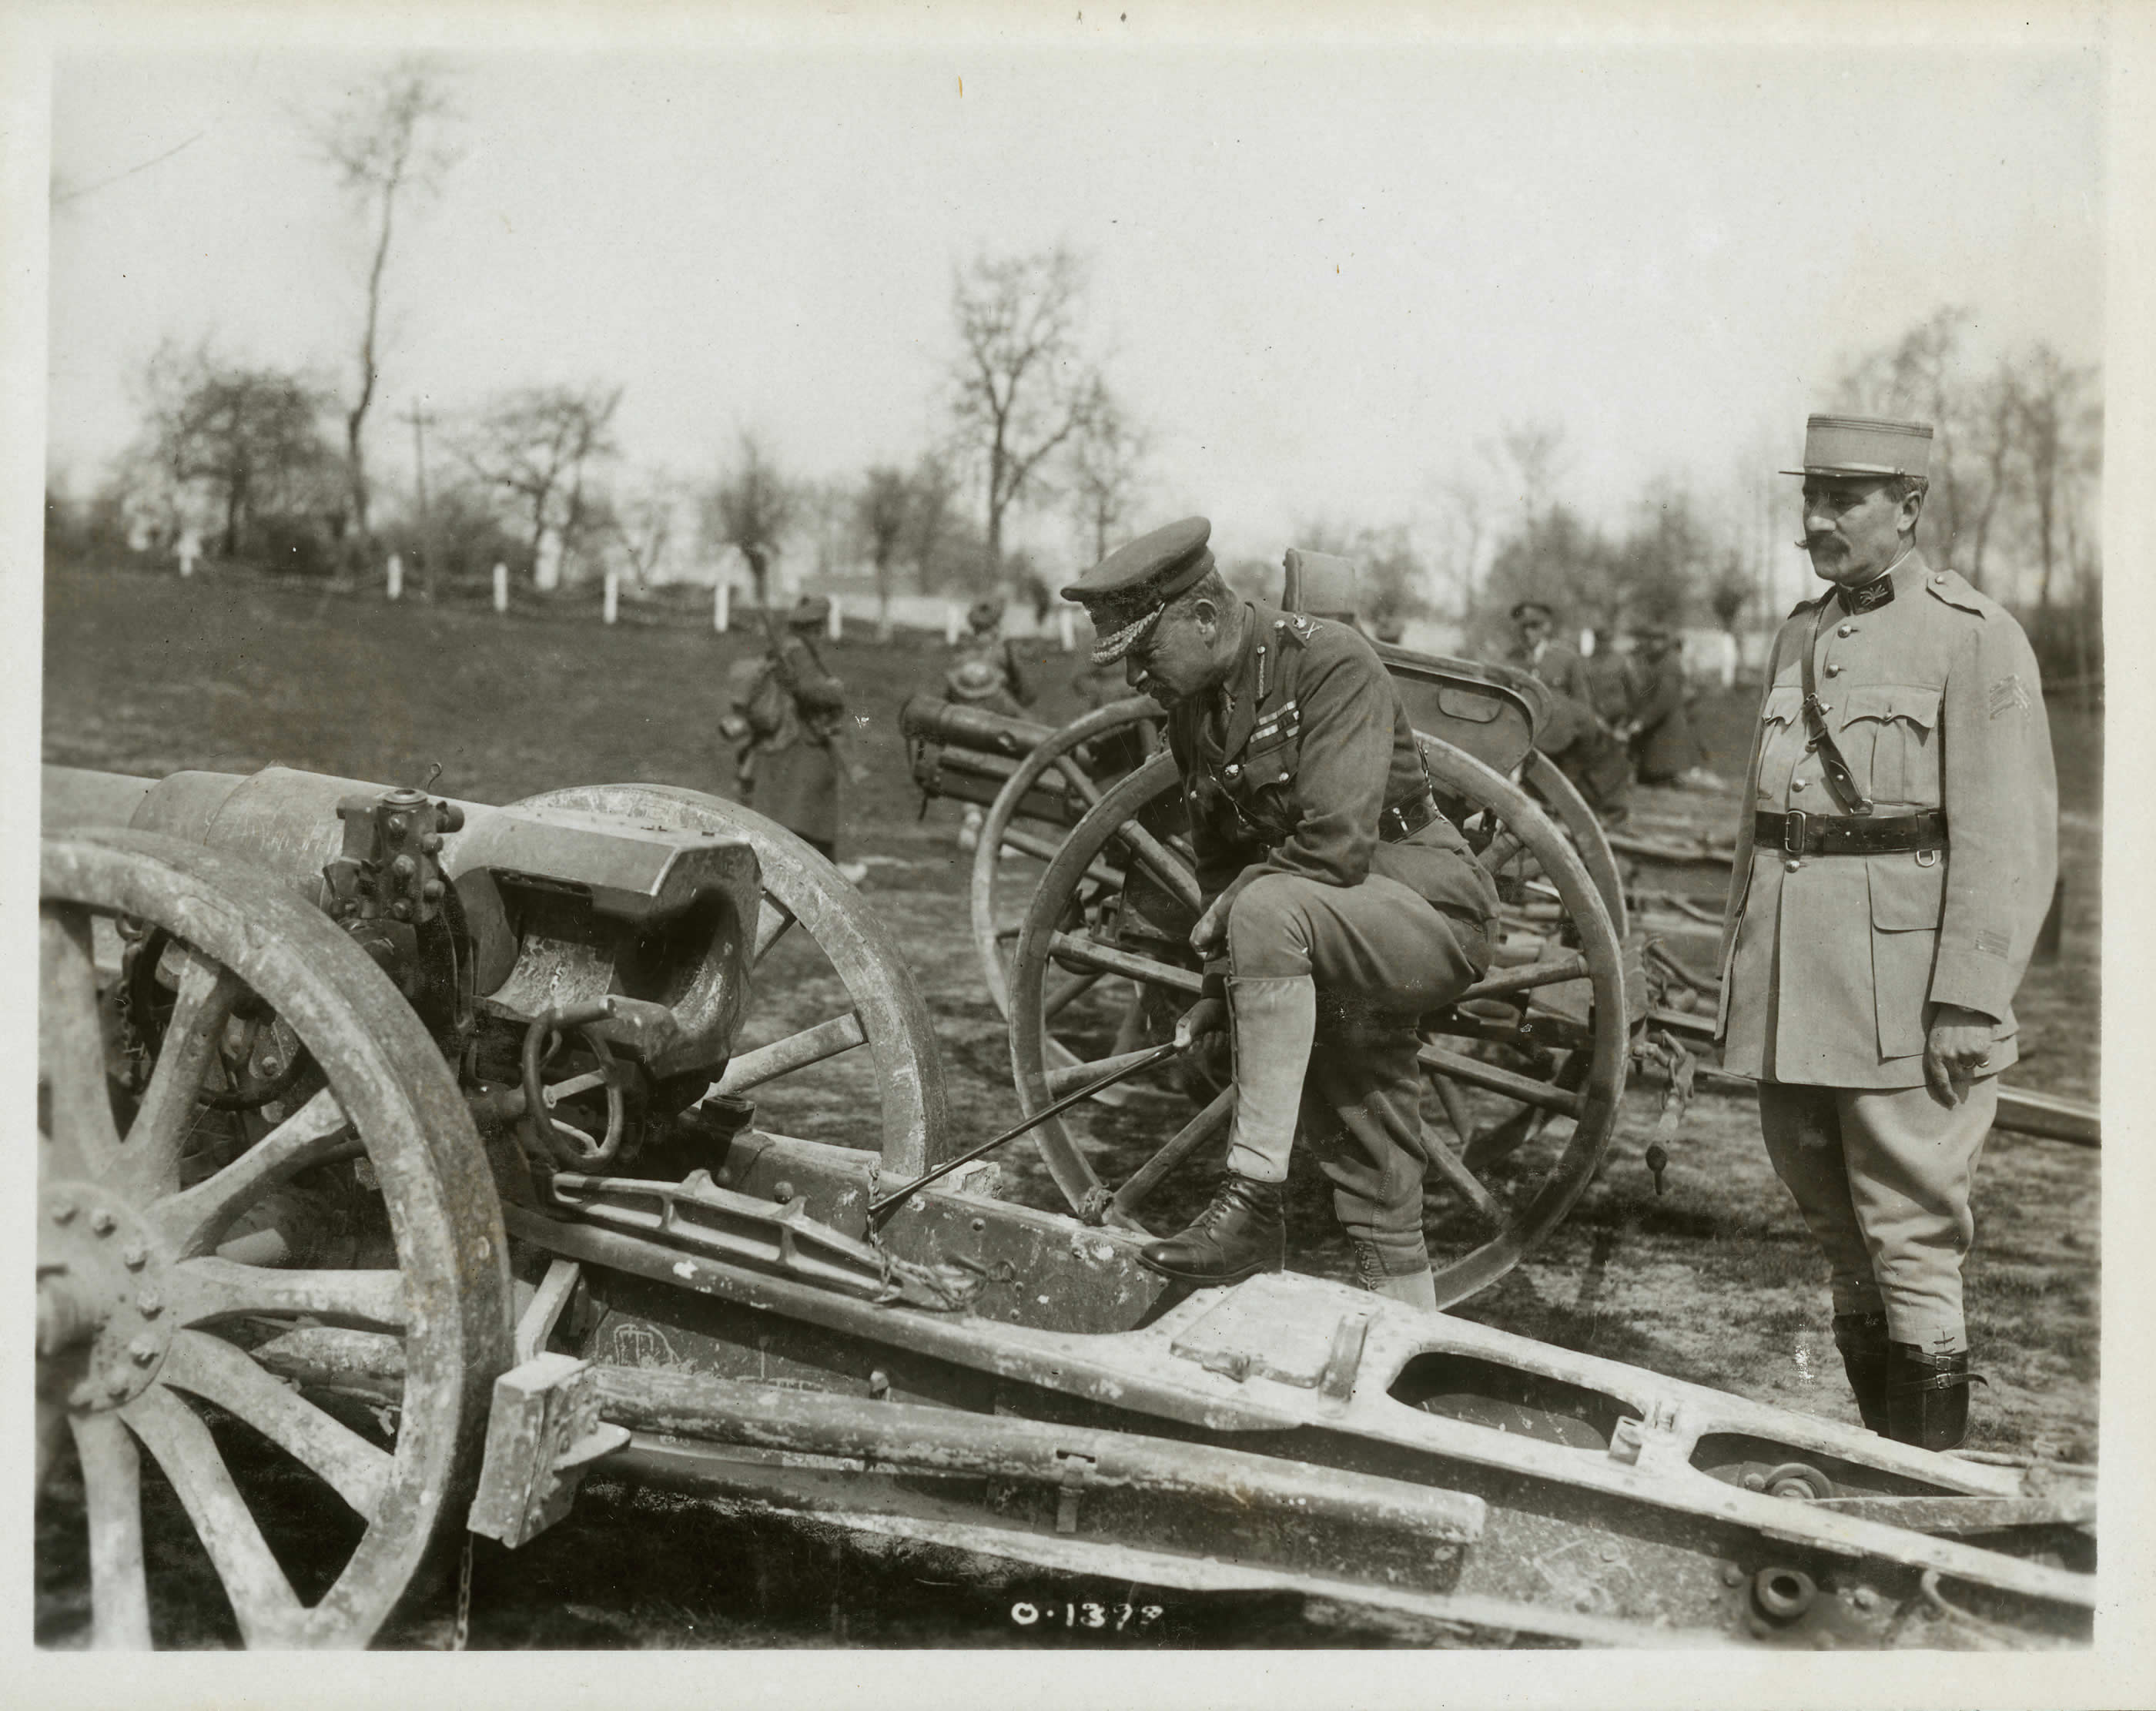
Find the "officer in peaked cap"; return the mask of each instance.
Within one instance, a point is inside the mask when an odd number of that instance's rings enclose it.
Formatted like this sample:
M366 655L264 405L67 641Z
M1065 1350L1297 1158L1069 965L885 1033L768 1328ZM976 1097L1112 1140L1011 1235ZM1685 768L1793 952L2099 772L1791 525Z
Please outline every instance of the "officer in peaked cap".
M1758 1078L1762 1129L1769 1156L1830 1264L1836 1339L1863 1421L1876 1431L1933 1450L1954 1446L1964 1437L1970 1380L1961 1267L1974 1236L1970 1179L2016 1046L2012 1000L2049 903L2056 866L2056 775L2036 665L2023 630L2005 609L1951 570L1930 568L1914 540L1925 495L1933 429L1921 423L1813 415L1805 439L1803 478L1804 546L1826 590L1794 609L1775 638L1751 758L1721 956L1726 1066Z
M1424 1308L1436 1304L1422 1222L1421 1092L1415 1017L1448 1003L1488 969L1496 891L1455 828L1438 812L1404 707L1371 645L1350 626L1237 599L1213 564L1208 521L1194 516L1158 529L1113 552L1063 593L1088 608L1098 636L1096 663L1122 662L1128 683L1166 708L1168 742L1182 779L1204 908L1190 941L1207 961L1206 994L1178 1026L1183 1041L1232 1023L1235 1100L1224 1181L1211 1204L1187 1230L1142 1250L1145 1264L1199 1286L1229 1283L1285 1262L1281 1192L1299 1123L1329 1180L1365 1287Z

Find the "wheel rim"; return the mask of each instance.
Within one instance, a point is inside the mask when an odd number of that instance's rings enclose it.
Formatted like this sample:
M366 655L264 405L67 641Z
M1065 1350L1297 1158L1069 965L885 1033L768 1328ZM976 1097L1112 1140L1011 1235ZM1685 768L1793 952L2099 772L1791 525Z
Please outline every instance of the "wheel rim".
M1009 1016L1009 955L1005 951L998 895L1002 850L1022 814L1025 799L1053 768L1065 780L1066 788L1091 808L1105 792L1071 757L1077 748L1132 727L1146 727L1147 753L1158 753L1162 710L1147 696L1112 701L1060 728L1027 753L1000 791L987 813L974 854L970 890L971 925L986 987L999 1015ZM1013 843L1025 854L1040 856L1039 848Z
M748 840L758 857L764 896L753 953L759 963L796 924L804 927L831 964L847 994L848 1009L735 1059L721 1086L725 1092L742 1094L864 1046L870 1054L881 1107L881 1169L909 1179L942 1162L952 1146L942 1069L929 1013L893 934L830 863L796 835L738 804L683 788L646 784L569 787L525 799L515 807L563 807L611 814L678 830L729 832Z
M1602 824L1577 787L1548 757L1539 750L1531 750L1522 769L1522 780L1546 802L1571 839L1604 905L1620 944L1630 936L1630 919L1622 875Z
M151 1635L140 1475L145 1449L177 1493L250 1647L363 1645L389 1615L436 1538L456 1523L495 1377L508 1364L511 1341L506 1248L492 1180L467 1110L439 1050L385 974L331 923L242 862L155 834L74 831L44 840L41 879L39 1374L49 1425L72 1437L81 1465L90 1538L91 1642L101 1647L146 1646ZM346 1504L364 1530L317 1597L304 1602L234 1475L267 1488L228 1460L189 1396L254 1429ZM197 1094L213 1068L233 1008L259 1000L314 1056L322 1086L251 1142L238 1129L230 1159L201 1165ZM107 1090L109 1057L92 948L96 917L143 922L172 934L177 996L138 1107L121 1133ZM361 1329L397 1346L403 1371L393 1447L385 1449L271 1374L265 1350L309 1332L311 1323ZM289 1196L327 1183L354 1145L376 1183L391 1267L312 1267L254 1262L290 1239ZM324 1570L310 1561L300 1579L318 1585Z
M1426 737L1422 742L1439 793L1472 805L1470 824L1483 820L1515 833L1536 874L1554 890L1578 944L1508 969L1501 961L1468 996L1486 1007L1529 994L1528 1005L1553 999L1575 980L1587 983L1592 1035L1568 1049L1546 1081L1507 1069L1454 1043L1427 1042L1422 1056L1460 1143L1444 1159L1433 1155L1427 1182L1443 1186L1493 1226L1461 1255L1433 1263L1440 1305L1453 1304L1489 1286L1554 1228L1590 1182L1614 1131L1628 1059L1620 943L1584 864L1554 822L1515 786L1473 758ZM1042 879L1019 935L1011 977L1010 1050L1021 1107L1029 1114L1045 1107L1064 1086L1045 1051L1046 970L1057 960L1137 978L1193 999L1199 974L1060 931L1081 876L1115 840L1116 825L1178 787L1173 758L1160 754L1115 787L1079 823ZM1159 1181L1226 1129L1233 1101L1224 1094L1204 1107L1111 1194L1060 1116L1035 1130L1035 1145L1059 1189L1080 1213L1127 1224ZM1478 1138L1499 1159L1542 1137L1543 1123L1521 1123L1517 1138L1476 1119L1474 1106L1493 1099L1527 1115L1550 1111L1573 1125L1531 1190L1505 1198L1491 1193L1464 1161ZM1459 1092L1462 1080L1476 1090L1472 1101Z

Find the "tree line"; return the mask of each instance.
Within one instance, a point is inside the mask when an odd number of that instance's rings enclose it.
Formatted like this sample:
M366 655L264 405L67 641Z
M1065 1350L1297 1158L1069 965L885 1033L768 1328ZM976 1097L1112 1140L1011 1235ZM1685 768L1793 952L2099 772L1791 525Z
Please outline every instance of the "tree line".
M610 567L646 585L690 556L708 565L737 557L763 604L783 553L819 575L867 568L878 594L1002 590L1031 596L1045 610L1054 578L1008 538L1015 514L1060 509L1080 558L1101 557L1139 519L1154 436L1109 386L1086 335L1086 263L1067 249L976 258L953 275L939 438L910 462L883 461L838 479L807 479L783 467L766 436L745 429L716 465L696 475L628 467L615 429L624 389L603 382L508 385L463 408L391 418L413 433L413 502L385 509L367 447L385 383L380 342L402 216L438 191L458 161L456 106L441 75L406 60L362 86L308 138L366 239L364 286L346 373L280 367L167 339L136 377L141 433L86 507L53 501L55 528L170 541L184 527L201 532L204 552L314 573L356 573L395 550L413 565L421 588L486 578L500 563L544 588ZM1295 543L1357 561L1367 616L1380 621L1434 613L1461 621L1477 650L1493 645L1517 600L1543 599L1608 640L1642 624L1743 629L1780 616L1764 609L1758 494L1705 496L1669 477L1648 483L1614 527L1592 521L1563 491L1570 455L1561 425L1511 422L1481 443L1473 464L1433 478L1425 514L1412 522L1303 518ZM1970 311L1946 306L1897 338L1845 361L1828 408L1930 419L1937 429L1923 542L1929 553L2019 607L2033 607L2047 665L2091 671L2100 647L2100 554L2095 522L2103 422L2098 374L2041 343L1976 364L1969 352ZM1254 592L1276 592L1277 563L1225 567Z
M925 591L1047 586L1026 552L1009 548L1006 530L1016 510L1060 503L1081 537L1104 550L1132 516L1150 437L1108 384L1086 340L1086 265L1068 249L976 258L953 277L942 438L909 465L881 462L841 480L806 480L783 469L765 436L743 430L720 466L698 477L626 467L615 427L624 388L600 383L508 386L466 408L433 414L412 407L415 502L385 516L367 432L386 389L381 337L401 215L439 189L457 162L457 109L440 75L405 60L364 86L309 138L367 238L367 271L348 374L256 364L203 342L165 341L136 377L141 430L94 500L59 522L168 542L192 531L208 557L253 559L309 573L354 573L397 550L413 563L421 588L485 577L501 562L545 588L611 566L647 583L689 547L708 561L737 553L762 604L779 554L807 546L819 568L867 563L885 596L905 579Z

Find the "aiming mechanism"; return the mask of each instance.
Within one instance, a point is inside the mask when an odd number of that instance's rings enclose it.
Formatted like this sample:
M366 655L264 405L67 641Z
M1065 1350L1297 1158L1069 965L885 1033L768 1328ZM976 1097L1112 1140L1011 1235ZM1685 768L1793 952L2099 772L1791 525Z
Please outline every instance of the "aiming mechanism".
M1927 1454L1861 1431L1291 1274L1187 1294L1135 1263L1136 1232L1009 1204L965 1175L871 1220L878 1193L952 1154L931 1044L893 1024L918 998L868 913L784 835L731 804L636 786L501 809L286 770L141 780L49 768L44 797L38 1337L41 1419L74 1438L90 1517L94 1640L146 1644L152 1597L136 1490L142 1448L177 1490L250 1644L364 1644L395 1607L435 1537L465 1526L516 1545L563 1517L579 1477L608 1472L1033 1570L1194 1591L1288 1591L1424 1625L1431 1636L1527 1635L1581 1644L1741 1641L1794 1646L2076 1642L2092 1608L2092 1484L2073 1470ZM888 1109L880 1147L812 1143L755 1128L744 1064L800 1068L829 1049L786 1041L741 1053L757 954L798 918L850 976L853 1028L807 1031L875 1049ZM296 1593L236 1493L237 1468L186 1398L208 1400L285 1447L363 1528L327 1590Z

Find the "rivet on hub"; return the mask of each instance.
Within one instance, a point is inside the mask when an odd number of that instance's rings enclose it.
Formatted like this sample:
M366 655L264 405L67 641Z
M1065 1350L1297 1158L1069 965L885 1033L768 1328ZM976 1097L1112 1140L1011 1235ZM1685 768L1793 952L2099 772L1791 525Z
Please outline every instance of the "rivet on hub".
M139 1271L146 1264L148 1255L146 1248L138 1244L131 1245L124 1251L122 1256L123 1263L128 1269Z
M77 1215L79 1208L73 1204L63 1202L54 1206L52 1212L53 1220L57 1225L64 1225L71 1222Z
M1733 1563L1727 1563L1722 1565L1721 1573L1723 1584L1732 1587L1742 1584L1745 1577L1741 1567Z
M93 1232L100 1237L109 1236L117 1228L117 1219L109 1209L100 1208L92 1214L90 1222Z
M157 1359L157 1345L148 1338L137 1337L129 1344L129 1356L136 1365L146 1368Z
M115 1376L107 1381L105 1390L107 1395L116 1400L126 1398L131 1388L130 1381L125 1376Z
M136 1304L139 1313L146 1318L155 1318L162 1312L164 1305L162 1295L155 1289L145 1289L138 1293Z

